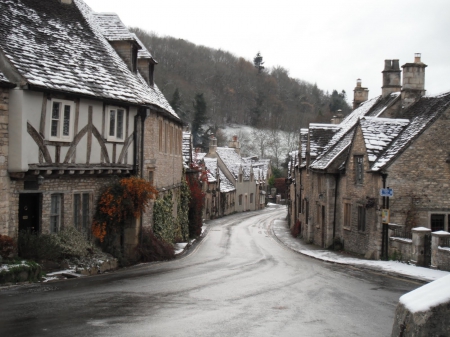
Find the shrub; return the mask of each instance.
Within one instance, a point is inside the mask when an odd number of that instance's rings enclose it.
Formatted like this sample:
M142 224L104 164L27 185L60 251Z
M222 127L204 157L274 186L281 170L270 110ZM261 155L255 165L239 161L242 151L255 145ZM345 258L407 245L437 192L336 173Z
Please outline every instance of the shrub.
M142 232L142 237L141 242L136 249L141 261L147 262L166 260L174 259L175 255L173 245L164 241L160 239L154 234L152 230L148 228L144 228Z
M86 239L82 233L72 227L61 230L58 234L40 234L40 235L30 231L23 231L19 232L19 253L21 257L29 259L40 260L52 260L56 261L68 258L78 258L86 256L92 250L92 246Z
M0 256L3 258L10 258L14 254L16 247L14 240L10 237L5 235L0 235Z

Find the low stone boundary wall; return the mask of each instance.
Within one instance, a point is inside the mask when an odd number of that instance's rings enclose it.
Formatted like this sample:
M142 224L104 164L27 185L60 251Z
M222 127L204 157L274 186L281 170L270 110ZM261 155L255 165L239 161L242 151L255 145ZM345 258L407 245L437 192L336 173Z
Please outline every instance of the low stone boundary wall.
M423 227L413 228L412 233L405 233L403 225L389 224L389 242L388 253L390 259L405 262L410 262L419 266L429 266L432 268L446 271L450 271L450 247L447 247L450 237L450 232L442 231L431 232L431 230ZM425 236L431 234L431 265L429 265L430 261L429 259L427 264L425 258L426 253L425 242ZM412 239L408 238L409 235Z
M450 324L448 324L448 318L450 315L450 274L414 290L400 297L395 316L391 337L409 337L450 336Z

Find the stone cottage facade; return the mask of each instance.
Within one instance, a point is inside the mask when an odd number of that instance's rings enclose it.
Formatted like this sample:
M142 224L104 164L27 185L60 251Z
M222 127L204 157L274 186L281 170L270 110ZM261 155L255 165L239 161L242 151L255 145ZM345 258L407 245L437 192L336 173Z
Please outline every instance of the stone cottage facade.
M407 63L400 69L398 60L386 60L383 72L383 86L381 95L369 100L365 100L368 96L367 89L362 87L359 79L355 91L354 110L338 125L335 133L317 151L313 148L318 142L316 125L310 125L309 131L302 131L299 151L292 153L290 169L290 198L289 217L291 225L300 227L300 233L305 239L326 248L333 245L368 258L387 258L387 234L388 223L400 224L406 232L415 227L424 227L433 230L449 230L450 166L448 162L450 141L444 136L449 129L450 93L432 97L425 96L424 80L426 65L421 62L421 56L417 54L413 63ZM380 197L380 189L390 187L394 192L393 198ZM391 219L382 219L382 209L389 209Z
M114 179L134 175L153 180L155 185L161 189L175 186L180 183L182 169L181 142L181 122L153 81L153 73L156 62L134 34L130 33L116 15L94 13L82 0L64 1L52 0L35 2L6 0L0 3L0 61L2 102L0 106L1 140L0 165L3 190L7 192L9 205L4 208L0 202L0 233L16 237L19 230L29 229L44 233L54 233L66 227L73 226L88 234L100 189ZM151 213L134 221L125 238L125 245L131 250L143 225L151 225ZM162 144L154 140L163 138Z

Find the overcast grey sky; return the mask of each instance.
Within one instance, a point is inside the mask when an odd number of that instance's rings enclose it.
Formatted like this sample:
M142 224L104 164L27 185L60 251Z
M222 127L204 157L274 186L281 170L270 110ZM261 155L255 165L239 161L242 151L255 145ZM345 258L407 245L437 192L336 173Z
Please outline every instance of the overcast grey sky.
M382 74L385 59L400 59L400 65L414 61L414 53L422 53L422 62L427 63L425 84L428 94L436 94L450 90L450 0L312 0L308 1L274 0L190 0L84 0L96 12L116 12L126 25L140 28L162 35L185 39L199 45L222 49L251 61L257 52L261 52L268 67L281 66L289 70L290 76L317 84L319 88L330 92L334 89L346 91L350 102L353 98L353 92L357 78L361 78L363 86L369 88L369 98L381 94Z

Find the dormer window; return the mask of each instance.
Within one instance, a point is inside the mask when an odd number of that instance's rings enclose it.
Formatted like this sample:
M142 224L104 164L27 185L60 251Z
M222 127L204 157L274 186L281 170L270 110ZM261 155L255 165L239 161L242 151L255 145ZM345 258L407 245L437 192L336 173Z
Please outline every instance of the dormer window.
M50 127L50 132L49 139L55 141L59 141L68 142L72 141L73 135L73 119L74 103L70 101L52 99L51 102Z
M106 110L108 111L107 116L107 121L106 125L108 126L107 135L107 141L124 141L124 130L125 110L122 108L114 107L110 107Z

